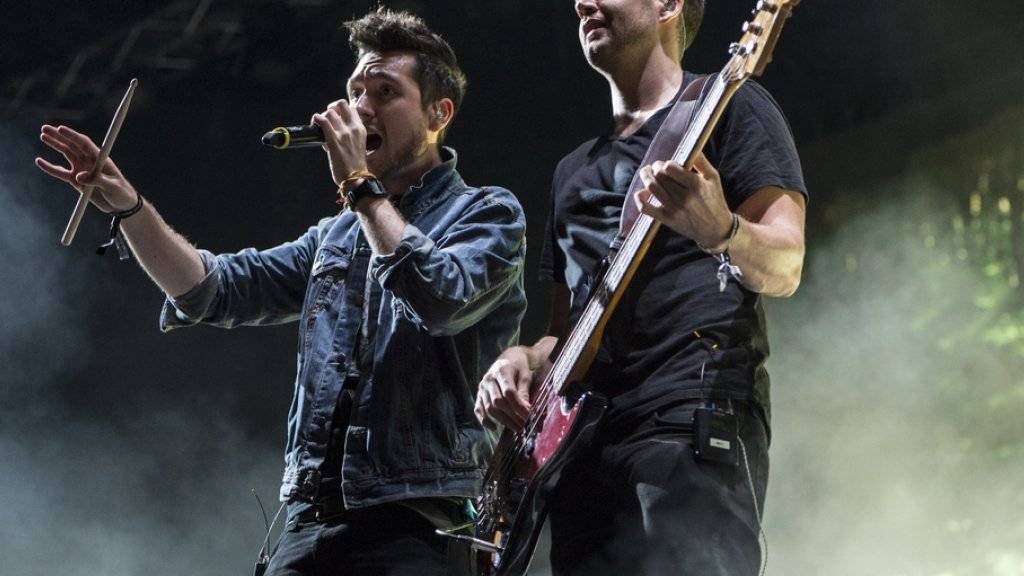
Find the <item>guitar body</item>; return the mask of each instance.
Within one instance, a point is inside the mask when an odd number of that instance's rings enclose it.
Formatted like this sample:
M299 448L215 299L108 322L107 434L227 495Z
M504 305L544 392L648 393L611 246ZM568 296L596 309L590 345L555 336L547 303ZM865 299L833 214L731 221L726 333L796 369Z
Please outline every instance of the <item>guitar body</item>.
M555 489L566 466L589 446L607 405L606 399L599 394L585 393L574 401L556 394L547 401L552 403L545 418L532 433L517 437L506 431L499 442L499 446L518 440L523 444L520 456L506 465L507 475L496 474L486 486L479 502L476 538L496 544L504 549L500 553L478 553L478 573L484 576L523 576L528 569Z

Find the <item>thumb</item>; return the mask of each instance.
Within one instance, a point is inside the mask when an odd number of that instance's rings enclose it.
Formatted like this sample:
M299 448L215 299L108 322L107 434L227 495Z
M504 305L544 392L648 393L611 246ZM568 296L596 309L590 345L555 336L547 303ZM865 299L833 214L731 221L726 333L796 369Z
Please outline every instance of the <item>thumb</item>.
M714 179L718 175L717 171L704 154L702 151L694 159L693 168L699 175L705 179Z

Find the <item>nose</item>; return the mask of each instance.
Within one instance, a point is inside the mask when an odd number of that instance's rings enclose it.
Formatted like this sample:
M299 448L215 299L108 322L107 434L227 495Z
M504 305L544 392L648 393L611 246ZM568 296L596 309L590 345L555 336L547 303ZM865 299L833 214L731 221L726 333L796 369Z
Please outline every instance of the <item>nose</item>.
M370 107L369 100L365 92L363 92L352 104L363 121L373 116L372 108Z
M575 11L580 19L591 16L597 12L597 6L595 0L575 0Z

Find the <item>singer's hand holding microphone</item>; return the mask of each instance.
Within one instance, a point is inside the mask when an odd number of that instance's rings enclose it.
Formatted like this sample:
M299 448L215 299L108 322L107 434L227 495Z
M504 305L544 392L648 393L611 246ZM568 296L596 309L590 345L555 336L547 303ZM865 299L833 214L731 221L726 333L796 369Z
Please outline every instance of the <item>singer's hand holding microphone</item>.
M339 186L354 173L367 172L366 155L366 129L355 107L343 98L330 104L325 111L312 115L310 126L296 126L284 128L277 128L265 134L262 139L263 143L280 149L298 147L320 146L328 153L332 177L335 182Z

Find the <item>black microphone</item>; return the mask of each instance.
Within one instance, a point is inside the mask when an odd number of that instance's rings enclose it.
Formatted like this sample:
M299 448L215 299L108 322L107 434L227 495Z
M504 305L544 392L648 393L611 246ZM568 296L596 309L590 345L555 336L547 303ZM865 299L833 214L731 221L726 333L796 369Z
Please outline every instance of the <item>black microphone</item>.
M319 146L326 140L320 127L316 125L301 126L279 127L265 133L262 137L262 143L278 149L308 147Z

